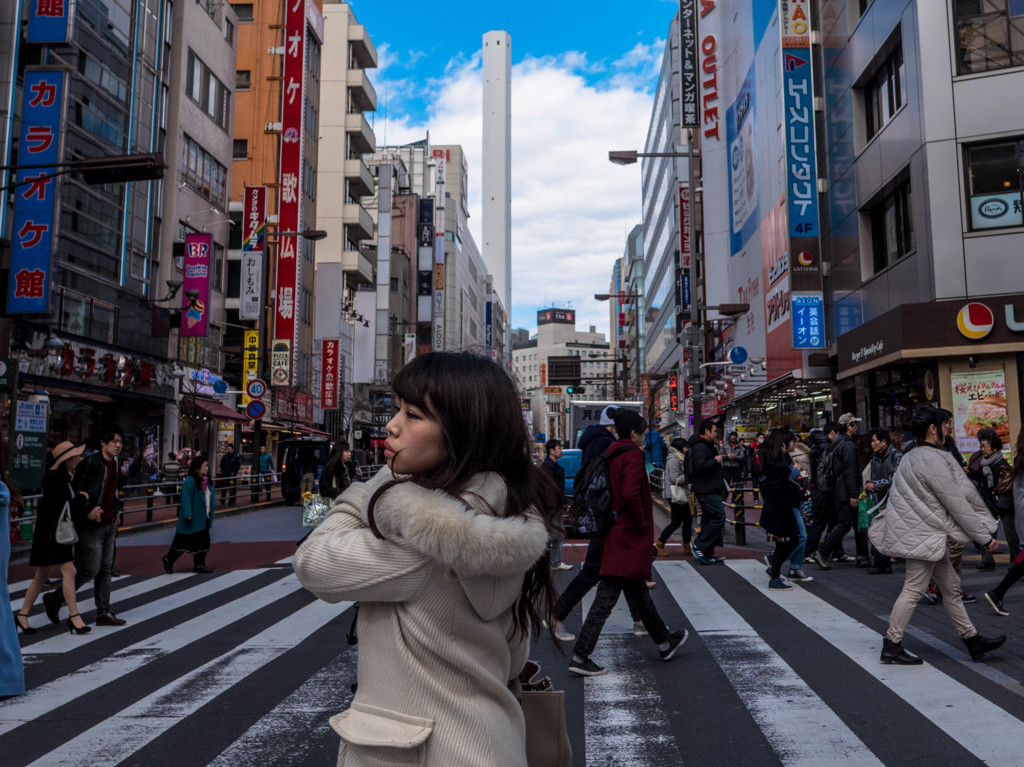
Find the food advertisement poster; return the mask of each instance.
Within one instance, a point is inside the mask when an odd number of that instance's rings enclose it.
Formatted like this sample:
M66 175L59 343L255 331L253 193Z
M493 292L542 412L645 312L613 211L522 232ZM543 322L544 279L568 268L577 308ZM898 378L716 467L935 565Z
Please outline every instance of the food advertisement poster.
M1007 406L1005 376L1002 370L978 372L958 373L951 374L955 436L958 449L964 454L976 452L979 448L977 436L980 430L987 427L993 429L1002 441L1004 449L1010 449L1010 430Z

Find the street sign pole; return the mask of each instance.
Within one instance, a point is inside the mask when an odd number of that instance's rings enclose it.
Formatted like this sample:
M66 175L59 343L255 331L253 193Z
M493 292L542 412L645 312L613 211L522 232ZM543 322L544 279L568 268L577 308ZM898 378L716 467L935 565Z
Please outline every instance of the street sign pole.
M269 270L268 247L270 235L268 223L263 237L261 253L262 261L262 292L261 296L264 303L260 308L260 317L258 321L258 339L257 379L266 381L266 357L270 327L268 319L268 309L274 305L270 300L269 285ZM262 418L254 420L253 439L253 468L256 469L262 436Z

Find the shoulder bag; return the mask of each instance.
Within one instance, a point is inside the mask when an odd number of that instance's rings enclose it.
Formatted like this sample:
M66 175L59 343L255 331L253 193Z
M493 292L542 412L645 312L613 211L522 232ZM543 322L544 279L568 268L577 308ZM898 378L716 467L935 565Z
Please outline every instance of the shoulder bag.
M552 680L548 677L540 677L540 666L536 661L528 660L517 678L513 679L509 686L521 703L525 721L527 766L532 767L570 767L572 763L572 752L566 721L564 691L554 690Z
M70 545L77 543L78 535L73 522L71 515L70 501L66 501L57 522L55 537L57 544Z

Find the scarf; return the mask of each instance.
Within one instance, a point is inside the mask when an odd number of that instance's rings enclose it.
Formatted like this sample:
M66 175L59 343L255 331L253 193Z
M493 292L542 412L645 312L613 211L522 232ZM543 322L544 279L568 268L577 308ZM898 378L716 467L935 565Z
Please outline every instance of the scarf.
M201 489L204 493L208 489L209 479L208 475L202 477L201 484Z
M1002 460L1002 455L1000 451L995 451L988 457L982 457L981 461L982 473L985 480L985 484L988 489L994 489L998 481L998 477L994 476L992 467Z

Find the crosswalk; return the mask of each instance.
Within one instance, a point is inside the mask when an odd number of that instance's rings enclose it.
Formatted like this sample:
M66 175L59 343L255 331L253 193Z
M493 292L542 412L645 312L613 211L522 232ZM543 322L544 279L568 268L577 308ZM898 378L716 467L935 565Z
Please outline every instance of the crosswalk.
M818 583L781 593L767 591L762 562L731 559L724 568L696 568L688 562L657 562L654 600L669 626L690 628L691 638L674 661L662 664L650 640L619 629L632 625L624 606L616 608L593 656L610 670L606 676L581 679L567 673L567 659L543 637L533 652L565 694L576 765L648 766L702 764L787 765L1024 764L1024 678L1016 661L971 664L952 631L930 633L916 625L907 640L927 658L921 667L882 666L878 661L884 616L837 598ZM39 604L30 619L40 632L22 638L28 693L0 701L0 761L5 765L216 765L220 767L336 764L338 743L326 720L348 705L356 672L356 651L344 642L352 604L327 605L303 590L285 559L271 567L203 575L131 576L115 580L112 602L126 626L97 628L81 637L49 625ZM11 604L19 608L27 582L11 583ZM79 604L88 621L94 608L90 590L83 590ZM577 629L579 615L566 624Z

